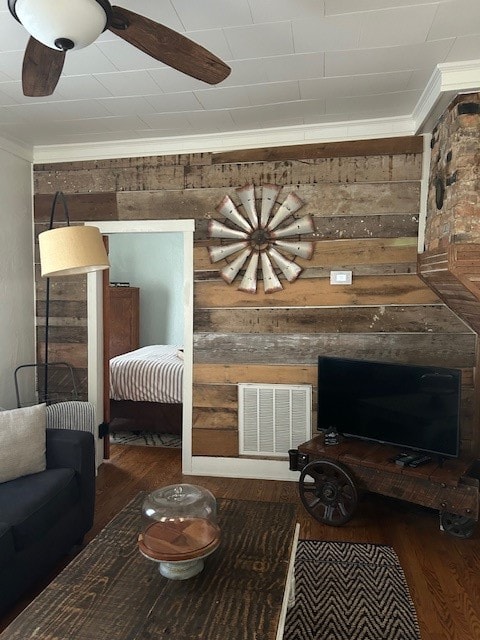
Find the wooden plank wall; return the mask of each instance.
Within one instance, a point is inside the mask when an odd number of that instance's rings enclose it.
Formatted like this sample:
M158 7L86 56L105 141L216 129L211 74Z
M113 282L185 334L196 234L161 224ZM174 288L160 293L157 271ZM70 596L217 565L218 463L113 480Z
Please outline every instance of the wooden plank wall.
M472 419L473 375L477 336L447 308L416 274L417 236L423 144L419 137L389 139L209 153L35 165L35 225L37 233L47 227L51 198L57 189L66 193L72 221L195 218L193 454L238 457L237 382L311 384L313 388L313 420L315 424L316 358L321 354L459 367L465 371L464 386L462 447L466 453L478 445ZM278 203L294 190L306 204L295 216L312 215L316 228L310 239L317 243L312 261L297 259L304 269L300 278L277 293L248 295L237 290L238 280L229 286L218 276L223 263L211 264L206 247L213 242L207 238L207 220L218 217L215 208L227 193L238 204L235 189L252 182L260 198L262 183L282 185ZM52 356L64 358L74 365L85 393L86 387L86 324L85 279L77 278L52 281ZM352 286L329 284L329 272L340 269L353 270ZM39 345L42 341L44 283L37 276Z

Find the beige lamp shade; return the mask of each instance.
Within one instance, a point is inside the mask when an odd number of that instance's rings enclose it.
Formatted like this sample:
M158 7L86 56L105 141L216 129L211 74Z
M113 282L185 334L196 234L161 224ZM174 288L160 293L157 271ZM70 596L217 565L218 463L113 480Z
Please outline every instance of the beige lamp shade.
M39 242L41 273L42 277L72 275L107 269L109 265L108 257L99 229L92 226L66 226L49 230L39 234Z

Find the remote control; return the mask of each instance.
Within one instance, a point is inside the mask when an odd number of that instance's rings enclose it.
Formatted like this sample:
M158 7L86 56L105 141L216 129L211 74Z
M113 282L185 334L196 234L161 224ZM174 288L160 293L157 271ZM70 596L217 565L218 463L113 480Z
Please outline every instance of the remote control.
M431 459L431 457L427 455L423 455L425 456L418 457L412 461L408 463L409 468L410 467L415 468L420 465L428 463Z
M407 455L401 457L396 460L395 459L395 464L402 467L405 466L410 465L413 461L417 459L419 457L416 455Z
M391 462L395 462L398 460L399 460L403 459L411 454L403 452L387 459Z

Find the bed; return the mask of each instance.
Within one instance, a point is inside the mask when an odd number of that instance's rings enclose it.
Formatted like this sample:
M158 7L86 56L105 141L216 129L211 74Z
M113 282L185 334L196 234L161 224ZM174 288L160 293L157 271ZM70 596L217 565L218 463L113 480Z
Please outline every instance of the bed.
M177 346L167 345L149 345L110 359L110 431L146 431L160 433L182 434L183 370L183 350Z

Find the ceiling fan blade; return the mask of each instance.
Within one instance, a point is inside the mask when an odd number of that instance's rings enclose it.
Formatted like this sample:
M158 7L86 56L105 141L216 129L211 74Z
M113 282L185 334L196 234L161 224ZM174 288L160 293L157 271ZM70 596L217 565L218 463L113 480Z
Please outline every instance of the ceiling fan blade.
M201 46L175 31L145 17L118 6L112 6L113 16L112 23L108 26L109 30L150 56L190 76L210 84L217 84L226 78L231 70L222 60Z
M64 65L65 57L65 51L51 49L30 36L26 49L23 61L22 76L23 95L30 97L39 97L51 95L54 91L59 79Z

